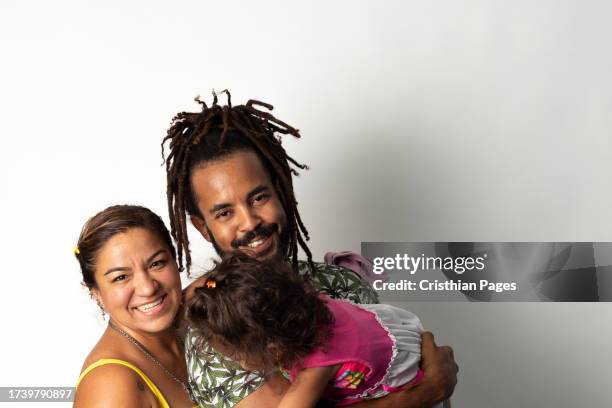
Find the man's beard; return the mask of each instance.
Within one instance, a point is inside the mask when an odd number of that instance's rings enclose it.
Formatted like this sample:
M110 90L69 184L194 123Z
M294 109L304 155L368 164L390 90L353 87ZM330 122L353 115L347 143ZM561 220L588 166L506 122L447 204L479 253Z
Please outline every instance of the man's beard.
M278 223L273 223L271 224L260 224L255 230L247 232L243 237L234 239L230 244L235 250L231 252L238 252L241 246L245 246L256 238L268 238L274 233L280 231L278 235L278 244L272 257L273 258L279 257L284 258L288 257L289 244L291 236L291 229L287 226L280 228ZM232 254L220 248L212 234L210 234L210 240L213 246L220 257L224 258ZM250 255L245 250L245 254Z

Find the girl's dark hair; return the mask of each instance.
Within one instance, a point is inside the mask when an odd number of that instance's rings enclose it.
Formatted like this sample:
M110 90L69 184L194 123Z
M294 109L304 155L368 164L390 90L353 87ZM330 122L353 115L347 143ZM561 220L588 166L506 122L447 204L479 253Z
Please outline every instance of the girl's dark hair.
M176 258L176 253L168 230L160 217L145 207L132 205L116 205L107 208L95 215L86 222L81 231L75 251L75 255L79 263L83 278L83 283L88 289L96 288L95 273L96 258L100 250L111 238L117 234L126 232L131 229L139 227L144 228L161 237L168 247L173 258Z
M288 263L280 261L262 262L250 258L243 254L236 254L216 264L215 268L205 276L205 284L197 289L187 308L187 319L200 337L200 343L195 346L202 347L211 340L220 341L233 351L240 354L260 357L267 361L273 361L285 367L289 367L316 348L323 345L330 334L333 317L325 303L305 279L294 272ZM274 350L269 349L268 345L274 345Z
M253 151L261 161L267 171L287 217L286 229L289 233L289 240L286 254L280 254L291 259L293 266L297 271L298 245L305 252L310 268L313 268L311 253L306 243L309 237L298 210L292 182L292 175L298 175L297 169L307 169L306 165L301 164L289 156L281 144L280 134L288 134L297 138L301 137L298 130L276 118L271 113L255 108L259 106L272 111L272 105L251 99L244 105L232 106L230 94L226 89L227 105L218 105L218 94L213 92L214 98L211 107L197 97L196 101L202 106L201 112L181 112L176 115L162 142L162 157L164 157L166 142L169 151L165 159L167 178L167 201L172 235L177 245L179 268L183 268L183 254L185 258L185 265L188 272L191 264L191 256L187 231L186 214L201 216L196 204L191 185L191 175L194 167L206 162L219 159L238 151Z

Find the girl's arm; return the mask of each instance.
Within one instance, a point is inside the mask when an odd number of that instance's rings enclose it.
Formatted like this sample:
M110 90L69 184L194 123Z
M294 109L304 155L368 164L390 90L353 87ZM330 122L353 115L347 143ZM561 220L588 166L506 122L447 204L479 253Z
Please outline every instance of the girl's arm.
M277 408L313 408L319 400L325 388L339 368L339 364L334 366L316 367L303 369L297 376L283 397Z

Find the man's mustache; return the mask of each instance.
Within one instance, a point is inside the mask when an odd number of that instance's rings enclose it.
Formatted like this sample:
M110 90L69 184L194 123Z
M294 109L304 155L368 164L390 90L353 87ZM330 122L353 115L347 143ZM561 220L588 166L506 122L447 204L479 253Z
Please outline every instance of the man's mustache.
M241 238L237 238L231 242L231 246L235 249L247 245L256 238L266 238L279 230L279 224L273 223L271 224L263 224L259 225L255 230L249 231Z

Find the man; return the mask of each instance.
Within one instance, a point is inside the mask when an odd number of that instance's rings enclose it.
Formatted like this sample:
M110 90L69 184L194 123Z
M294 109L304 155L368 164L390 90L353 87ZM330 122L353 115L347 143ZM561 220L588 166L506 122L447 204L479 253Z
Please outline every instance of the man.
M187 214L197 230L213 245L220 256L237 251L244 252L258 259L282 258L290 262L297 273L308 274L315 286L333 297L346 298L357 303L377 303L377 296L369 284L351 271L339 267L315 263L307 246L308 234L299 214L293 190L292 175L306 168L287 155L277 134L290 134L299 138L299 131L275 118L268 112L257 109L257 104L271 110L272 106L256 101L233 107L229 93L225 91L228 98L227 106L218 106L216 93L211 107L198 99L203 112L191 113L183 112L176 116L161 146L169 142L169 151L166 161L168 187L167 194L172 233L177 245L179 265L183 266L183 255L188 271L191 263L186 224ZM186 346L190 383L202 407L231 407L240 402L240 407L273 406L281 397L275 390L285 385L279 378L265 380L258 374L242 370L239 365L206 347L195 347L199 340L191 333L187 333ZM449 396L454 388L457 370L450 347L435 347L433 336L429 333L423 336L423 358L424 380L413 388L382 399L369 401L355 406L389 407L430 407ZM306 253L307 261L298 261L298 246ZM197 281L190 289L202 283Z

